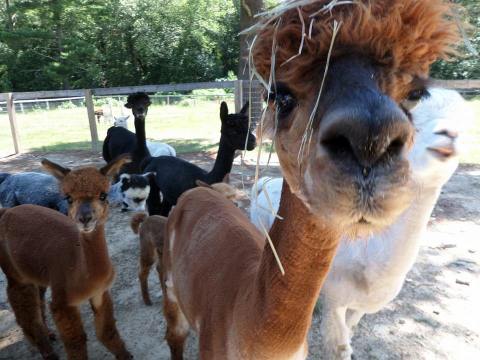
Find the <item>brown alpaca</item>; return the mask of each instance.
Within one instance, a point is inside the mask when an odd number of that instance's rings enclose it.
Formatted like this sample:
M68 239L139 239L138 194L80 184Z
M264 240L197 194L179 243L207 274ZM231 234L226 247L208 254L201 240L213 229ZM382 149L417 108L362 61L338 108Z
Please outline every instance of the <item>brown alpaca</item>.
M167 218L156 215L149 216L144 213L137 213L132 217L131 224L131 228L135 234L139 234L140 252L140 269L138 274L141 287L141 291L143 300L146 305L152 305L148 289L148 278L150 271L152 265L156 262L156 269L161 280L161 262L163 250L164 235L164 231ZM212 189L221 194L227 199L235 203L244 197L243 193L228 183L228 173L222 182L210 185L198 180L196 182L197 186L204 187Z
M408 108L425 93L424 85L431 62L449 52L456 35L454 22L449 21L449 2L439 0L360 0L350 3L331 1L311 1L306 7L301 0L282 3L283 10L273 10L271 18L261 22L252 51L252 60L260 76L271 84L264 124L260 124L261 135L270 134L273 138L285 180L278 213L283 219L276 219L270 232L270 237L285 271L283 275L265 236L253 226L243 212L215 191L203 188L192 189L182 195L167 220L163 253L162 286L164 294L164 312L167 322L166 338L173 359L182 359L184 343L190 329L198 332L200 359L304 359L307 355L307 334L318 295L327 274L341 236L347 233L370 233L391 223L413 198L409 164L406 156L411 146L414 133ZM335 19L341 25L335 40L331 34ZM295 58L303 37L303 52ZM329 58L327 52L331 45L333 50Z
M105 347L119 359L128 359L132 358L118 332L115 323L112 301L109 292L115 273L110 260L104 233L104 225L108 216L108 206L107 195L110 185L110 180L129 159L123 156L100 169L89 167L71 170L46 160L41 161L46 170L59 179L60 186L69 203L69 218L49 208L32 205L24 205L7 209L0 209L0 265L8 280L7 294L17 321L29 341L38 348L44 359L58 359L49 341L49 333L45 320L45 289L51 286L52 298L50 305L53 318L65 347L68 359L87 359L86 335L83 328L78 306L88 300L94 313L96 334Z
M195 183L198 187L204 187L212 189L223 195L226 198L231 201L238 206L242 200L247 198L245 193L229 183L229 173L224 178L222 182L212 184L208 184L200 180L196 180Z
M162 254L164 234L164 230L167 218L157 215L148 216L146 213L137 213L132 217L131 224L131 228L135 234L139 234L140 254L140 267L138 275L141 287L141 291L143 300L146 305L152 305L148 289L148 277L152 265L156 262L156 268L160 279Z

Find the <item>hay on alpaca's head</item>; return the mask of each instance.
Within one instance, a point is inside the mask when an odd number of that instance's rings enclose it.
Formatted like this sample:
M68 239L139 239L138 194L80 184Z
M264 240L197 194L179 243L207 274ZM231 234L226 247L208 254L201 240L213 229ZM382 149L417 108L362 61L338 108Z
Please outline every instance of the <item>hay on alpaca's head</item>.
M342 24L336 37L332 60L341 55L356 53L368 56L380 65L380 73L376 74L382 90L398 101L404 98L409 90L409 84L417 77L424 78L428 76L430 65L439 58L446 58L455 53L454 48L459 39L457 26L452 16L453 4L443 0L358 0L346 5L338 5L325 12L319 10L332 1L320 0L298 8L290 8L280 15L281 22L264 20L260 24L260 29L252 51L253 62L257 72L265 79L269 78L272 59L272 43L274 36L278 45L275 54L275 80L287 82L292 90L300 93L312 90L305 86L312 80L312 72L320 73L324 66L328 50L332 39L333 21L336 20ZM304 27L303 23L310 24L311 36L303 35ZM304 42L301 54L290 61L285 62L297 54L303 36ZM304 21L300 20L300 13Z

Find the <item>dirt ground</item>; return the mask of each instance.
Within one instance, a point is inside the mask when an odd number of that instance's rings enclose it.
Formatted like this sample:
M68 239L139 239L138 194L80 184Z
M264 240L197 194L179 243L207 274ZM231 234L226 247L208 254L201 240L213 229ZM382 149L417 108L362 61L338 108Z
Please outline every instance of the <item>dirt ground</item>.
M478 308L480 301L480 165L461 165L449 183L445 186L433 215L416 264L407 277L405 285L397 299L377 314L364 316L352 339L356 359L480 359L480 320ZM168 345L163 340L165 325L161 310L162 297L158 279L153 270L150 277L150 289L154 306L147 307L142 303L137 278L138 240L129 227L130 213L121 213L119 208L112 208L106 230L110 254L117 271L117 276L112 288L112 294L115 304L115 314L120 332L128 347L136 359L169 359ZM0 359L40 359L39 355L27 342L16 324L5 294L5 278L0 271ZM73 151L60 154L28 154L0 159L0 171L18 171L40 170L39 159L43 157L71 166L103 163L100 155L85 151ZM89 306L83 305L82 315L88 336L89 355L91 359L112 359L112 355L105 350L95 337ZM241 177L247 189L251 186L254 166L240 166L238 157L231 177L234 183L241 187ZM309 338L310 359L321 359L319 341L319 316L315 313ZM182 157L210 169L214 158L208 154L190 154ZM192 335L188 342L186 359L197 359L196 339ZM278 166L272 166L265 174L280 175ZM65 358L61 343L57 341L55 347L61 358Z

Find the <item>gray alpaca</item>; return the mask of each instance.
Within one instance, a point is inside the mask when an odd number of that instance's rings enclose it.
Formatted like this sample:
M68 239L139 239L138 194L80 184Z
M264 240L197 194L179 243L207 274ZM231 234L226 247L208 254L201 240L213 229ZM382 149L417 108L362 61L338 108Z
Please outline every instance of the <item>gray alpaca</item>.
M33 204L50 208L59 211L64 214L67 214L68 208L68 204L58 187L58 182L53 176L42 173L30 172L16 174L0 173L0 205L5 208L12 207L24 204Z

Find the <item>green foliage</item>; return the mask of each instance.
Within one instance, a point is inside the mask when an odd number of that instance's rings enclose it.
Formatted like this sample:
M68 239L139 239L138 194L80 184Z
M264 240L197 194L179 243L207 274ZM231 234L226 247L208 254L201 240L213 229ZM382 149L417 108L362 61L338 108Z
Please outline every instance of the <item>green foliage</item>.
M227 76L229 71L235 71L238 63L238 46L239 16L238 0L109 0L100 1L86 0L10 0L0 2L0 91L18 91L99 87L184 82L209 81Z
M185 82L210 81L217 79L234 79L238 69L240 0L50 0L0 0L0 92L102 87ZM464 48L465 58L451 62L436 62L432 69L432 76L439 78L480 78L480 56L469 53ZM473 25L467 32L473 47L480 51L480 9L479 0L456 0L467 8L460 15ZM279 0L264 0L265 9L277 4Z
M68 101L64 101L56 108L61 109L74 109L78 107L78 106L73 103L74 102Z
M457 0L456 2L462 5L463 9L459 14L459 20L471 24L465 28L466 40L461 44L460 49L461 57L452 61L439 61L432 65L431 76L435 78L450 79L466 79L471 78L476 79L480 78L480 0ZM467 47L466 41L469 43Z

